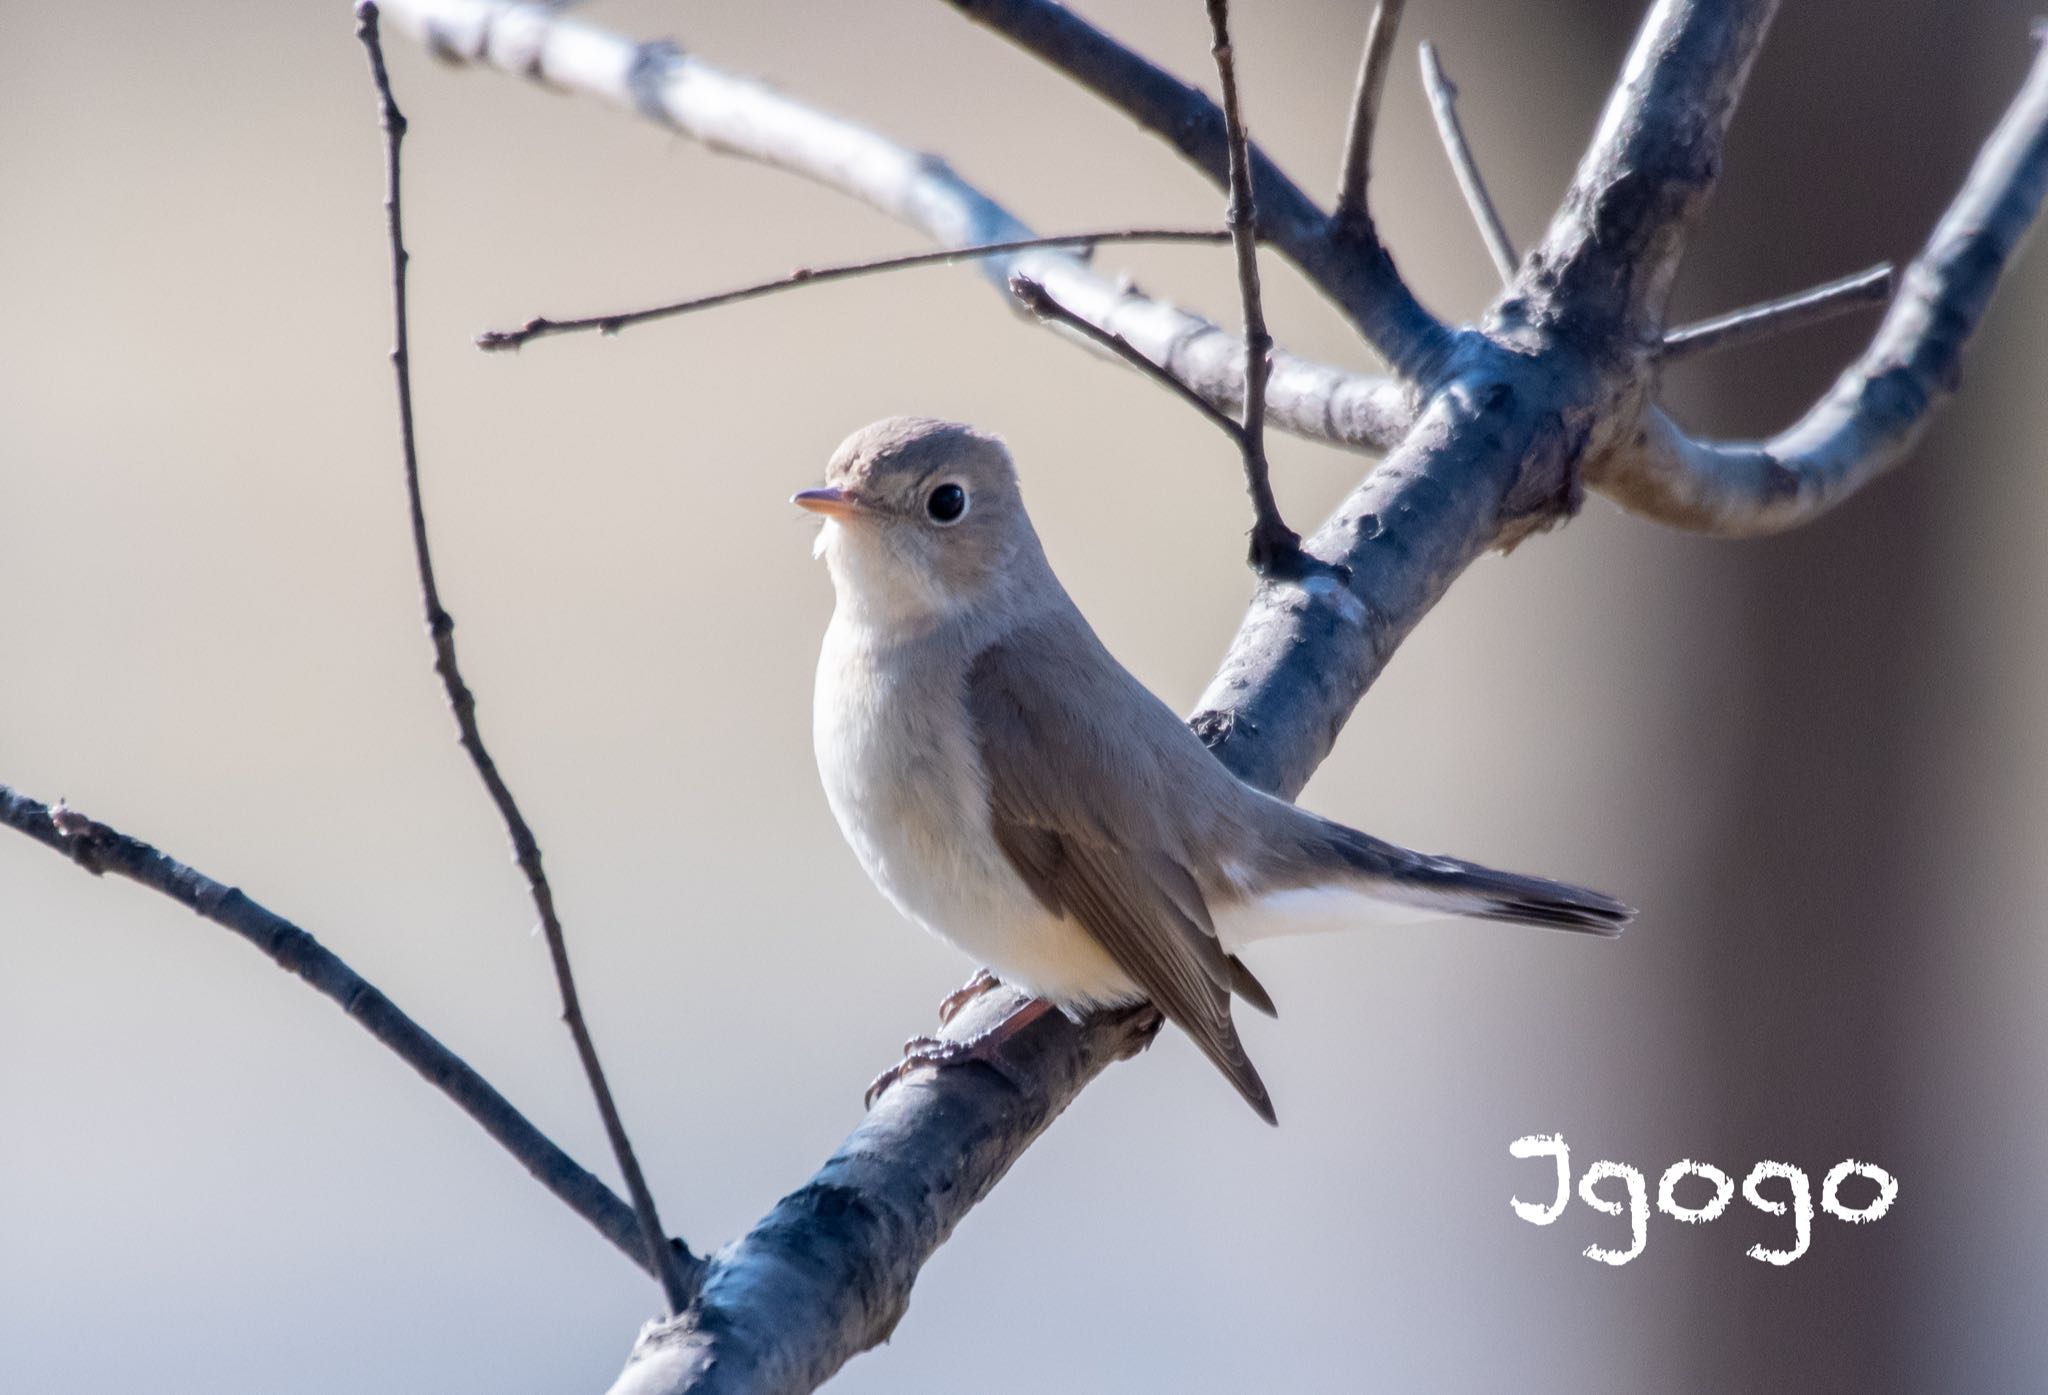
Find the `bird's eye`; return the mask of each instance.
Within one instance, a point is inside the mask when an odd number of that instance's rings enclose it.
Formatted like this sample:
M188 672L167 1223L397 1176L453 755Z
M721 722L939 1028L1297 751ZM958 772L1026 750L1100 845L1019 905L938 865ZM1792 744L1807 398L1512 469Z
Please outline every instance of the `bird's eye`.
M951 525L964 517L968 509L968 495L961 485L949 482L940 485L931 491L925 503L926 514L934 522L942 526Z

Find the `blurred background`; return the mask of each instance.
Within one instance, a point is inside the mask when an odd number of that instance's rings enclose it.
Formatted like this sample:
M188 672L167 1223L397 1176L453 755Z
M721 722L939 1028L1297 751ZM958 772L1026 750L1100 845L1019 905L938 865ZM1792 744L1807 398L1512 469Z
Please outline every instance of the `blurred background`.
M2015 1390L2045 1380L2048 821L2048 251L2037 243L2001 288L1953 401L1905 468L1815 525L1771 541L1706 542L1627 517L1596 497L1572 526L1475 566L1402 650L1303 799L1390 839L1611 888L1645 909L1616 944L1465 925L1271 944L1256 960L1284 1015L1247 1028L1285 1123L1264 1129L1176 1035L1094 1085L935 1258L892 1344L849 1365L834 1390ZM1177 708L1191 706L1242 612L1244 497L1229 446L1165 393L1010 316L971 269L937 269L828 287L625 334L481 356L468 336L534 314L607 310L919 244L915 234L785 174L724 160L593 103L435 64L394 34L395 84L413 123L407 168L423 463L439 562L488 735L543 837L595 1029L668 1222L700 1249L727 1241L811 1172L859 1117L861 1088L973 966L896 918L844 849L818 789L808 738L811 669L831 597L787 500L851 428L898 410L957 416L1008 436L1055 565L1114 650ZM391 410L379 136L346 5L0 7L0 595L0 779L127 828L300 921L460 1051L585 1162L611 1175L503 835L453 741L418 619ZM10 835L0 839L0 1389L301 1392L602 1390L657 1300L653 1288L355 1026L223 931ZM1819 0L1787 6L1757 67L1674 310L1693 318L1915 253L2032 56L2017 0ZM688 48L946 157L1039 229L1218 220L1221 196L1115 113L938 4L590 5L585 19ZM1386 98L1375 207L1402 268L1440 314L1471 315L1493 283L1427 119L1412 42L1438 40L1508 226L1528 246L1562 192L1640 16L1635 2L1416 4ZM1862 1228L1818 1217L1810 1254L1781 1270L1744 1257L1790 1230L1743 1203L1697 1229L1652 1216L1645 1255L1619 1270L1580 1257L1627 1227L1576 1202L1547 1230L1509 1212L1551 1184L1509 1141L1558 1130L1587 1164L1790 1161L1814 1179L1852 1155L1901 1179L1892 1215ZM1332 180L1365 6L1296 0L1243 7L1237 42L1254 132L1312 190ZM1675 373L1666 400L1695 430L1768 432L1821 391L1874 323L1867 316ZM1105 249L1100 261L1217 318L1236 315L1227 255L1216 249ZM1210 79L1200 6L1088 0L1088 15L1186 76ZM1275 260L1268 308L1283 345L1369 369L1356 337ZM1289 516L1311 524L1368 462L1285 438L1273 450Z

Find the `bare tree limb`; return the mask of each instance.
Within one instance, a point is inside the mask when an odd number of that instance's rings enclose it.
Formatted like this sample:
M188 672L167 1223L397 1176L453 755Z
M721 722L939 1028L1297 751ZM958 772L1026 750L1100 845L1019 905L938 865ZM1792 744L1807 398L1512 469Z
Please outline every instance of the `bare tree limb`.
M680 1312L690 1299L694 1276L668 1237L618 1111L582 1011L554 898L537 840L485 744L476 716L476 700L460 673L454 640L454 620L441 601L432 561L420 483L411 386L407 302L408 253L403 242L401 149L407 123L394 100L381 45L378 8L373 0L357 0L357 34L366 51L379 102L386 156L386 210L391 259L394 345L391 349L410 522L425 617L438 673L457 724L460 741L509 833L517 864L525 878L548 948L561 999L562 1019L569 1030L639 1222L646 1265L661 1284L671 1313Z
M1470 212L1504 285L1513 284L1519 259L1481 175L1456 110L1457 87L1447 78L1434 44L1425 40L1420 45L1420 61L1425 87L1439 134Z
M1378 0L1369 19L1347 125L1347 133L1340 169L1338 196L1332 218L1341 226L1356 223L1365 215L1378 110L1405 0Z
M1981 319L2004 268L2035 221L2048 191L2048 46L2037 54L2018 95L1980 152L1958 194L1903 278L1900 292L1865 352L1799 422L1765 442L1725 444L1692 439L1660 412L1650 413L1636 448L1618 454L1599 479L1604 491L1637 512L1679 527L1733 538L1773 533L1803 524L1838 504L1903 458L1939 403L1959 384L1961 353Z
M246 896L141 841L59 804L54 809L0 784L0 822L67 857L94 875L112 873L165 896L210 922L236 934L331 1002L463 1111L539 1182L636 1265L647 1269L643 1237L632 1208L549 1139L482 1076L309 933Z
M1888 262L1793 295L1765 302L1665 333L1659 357L1666 364L1747 345L1826 322L1859 309L1887 304L1893 291L1894 270Z
M1456 335L1420 304L1397 271L1363 207L1350 222L1338 226L1255 144L1250 151L1251 179L1262 237L1285 255L1344 312L1365 339L1404 380L1428 387L1440 381ZM1206 95L1115 41L1054 0L948 0L952 7L1024 48L1170 144L1220 188L1228 184L1229 145L1223 112Z
M1244 323L1245 355L1242 430L1238 438L1247 488L1255 509L1248 550L1249 565L1263 578L1298 578L1305 573L1299 535L1284 522L1272 490L1264 440L1266 385L1270 375L1273 343L1264 314L1257 257L1257 210L1251 182L1249 139L1242 116L1228 18L1228 0L1206 0L1212 35L1212 52L1222 92L1228 154L1228 226L1231 233Z
M488 351L517 349L535 338L586 331L612 335L631 326L755 299L787 290L898 270L957 263L1011 253L1069 246L1086 252L1098 244L1110 242L1213 243L1230 241L1231 231L1146 228L1125 228L997 242L975 247L950 248L799 269L778 278L636 310L558 320L536 316L515 330L485 330L476 337L476 346Z
M1239 776L1283 796L1300 789L1403 636L1475 557L1571 511L1580 467L1623 461L1648 406L1662 310L1679 252L1717 177L1727 121L1772 8L1765 0L1657 0L1560 215L1489 316L1485 334L1440 335L1409 362L1429 390L1411 433L1306 545L1310 555L1350 569L1346 583L1327 577L1261 589L1191 725ZM921 1263L1087 1079L1132 1046L1129 1023L1045 1016L1007 1047L1001 1073L971 1067L925 1074L887 1095L815 1180L780 1204L749 1235L708 1261L704 1286L691 1311L647 1330L617 1388L624 1393L806 1389L891 1331ZM1219 183L1227 180L1225 125L1215 105L1057 7L1032 0L954 0L958 6L1059 67L1179 147ZM1304 197L1253 152L1261 229L1347 309L1386 274L1343 245L1341 232L1317 245ZM461 52L551 80L604 64L557 55L553 38L522 48L485 35ZM833 123L749 152L804 173L830 169L810 143L842 152L843 127ZM675 102L683 60L656 55L630 66L649 74L642 108ZM997 992L954 1019L947 1032L967 1034L1015 1005ZM1399 340L1414 323L1397 298L1366 336ZM1173 377L1199 380L1140 333L1123 340ZM1110 333L1119 331L1048 275L1048 292ZM571 82L617 100L615 79ZM1229 409L1205 378L1199 390L1213 408ZM991 262L990 274L1014 275L1016 263Z
M1038 317L1064 325L1130 363L1144 375L1162 384L1243 448L1244 428L1240 422L1214 407L1192 387L1167 368L1151 359L1120 335L1104 329L1059 303L1043 285L1020 273L1012 277L1011 290L1021 304Z
M842 192L950 247L1029 239L1034 231L934 155L912 151L866 128L793 100L754 80L728 74L667 41L634 42L526 0L382 0L385 15L446 62L482 65L553 89L584 93L720 152L768 164ZM1138 347L1226 413L1239 409L1242 395L1242 345L1237 337L1202 319L1097 274L1073 255L1049 249L987 258L983 272L1007 299L1009 276L1020 271L1047 286L1065 306ZM1269 418L1286 431L1347 447L1378 452L1399 441L1415 411L1412 389L1388 379L1350 373L1278 352L1268 395Z
M1726 0L1677 3L1659 0L1639 31L1624 77L1613 91L1567 195L1543 240L1522 266L1517 285L1542 289L1544 302L1587 336L1655 341L1685 239L1699 218L1718 176L1725 133L1777 0Z

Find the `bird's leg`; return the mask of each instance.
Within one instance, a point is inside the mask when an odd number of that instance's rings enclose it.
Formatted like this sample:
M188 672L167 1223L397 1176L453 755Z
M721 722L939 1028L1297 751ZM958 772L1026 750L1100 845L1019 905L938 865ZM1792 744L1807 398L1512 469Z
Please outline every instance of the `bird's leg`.
M948 1024L957 1013L977 998L999 985L1000 981L985 967L978 970L967 982L944 998L938 1007L938 1020L942 1027Z
M989 1067L1019 1091L1025 1091L1031 1083L1013 1074L1001 1057L1001 1049L1009 1039L1054 1008L1049 1001L1034 998L1027 1001L999 1022L966 1040L951 1040L927 1036L914 1037L905 1043L902 1059L876 1077L863 1097L869 1109L886 1090L903 1079L913 1070L923 1067L941 1069L975 1061Z

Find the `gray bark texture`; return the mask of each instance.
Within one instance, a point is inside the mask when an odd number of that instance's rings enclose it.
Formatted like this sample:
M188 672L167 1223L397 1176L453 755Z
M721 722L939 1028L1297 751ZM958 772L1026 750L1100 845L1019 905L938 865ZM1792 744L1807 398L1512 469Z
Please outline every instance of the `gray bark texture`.
M1901 457L1955 378L1960 353L2048 189L2048 58L2039 57L1867 350L1802 421L1767 442L1730 445L1691 440L1655 406L1666 302L1685 244L1716 184L1727 126L1775 8L1774 0L1655 0L1560 210L1476 326L1445 326L1414 298L1378 239L1364 198L1366 148L1347 151L1343 210L1332 217L1255 147L1249 156L1260 238L1299 267L1391 367L1391 378L1364 378L1276 353L1268 411L1283 430L1387 454L1304 546L1328 571L1262 584L1190 724L1230 770L1262 788L1290 797L1306 782L1400 642L1476 557L1570 518L1588 486L1678 527L1734 536L1773 531L1816 517ZM907 1071L818 1172L739 1239L691 1266L694 1297L683 1313L645 1328L613 1390L619 1395L808 1391L892 1332L925 1260L1093 1076L1148 1043L1157 1019L1142 1010L1072 1022L1050 1013L1006 1038L997 1063ZM636 44L544 6L509 0L387 0L384 15L439 56L597 97L709 146L809 177L896 217L947 247L1025 238L1032 230L939 160L718 69L668 43ZM0 819L98 869L130 874L250 938L373 1026L385 1043L456 1078L467 1109L530 1165L543 1157L575 1185L583 1213L629 1255L637 1249L630 1209L536 1134L481 1080L295 927L137 842L0 790ZM1050 0L948 0L951 7L1040 59L1155 134L1222 188L1232 154L1218 105ZM1213 323L1126 289L1070 252L1042 248L985 260L998 289L1018 274L1182 380L1224 414L1243 404L1244 343ZM974 1000L940 1035L964 1040L1021 1005L1004 987ZM1370 131L1369 101L1354 115L1354 131Z
M1363 382L1283 356L1275 364L1272 413L1286 430L1391 451L1305 546L1349 576L1262 586L1191 723L1228 767L1258 786L1292 796L1327 754L1353 707L1405 636L1473 559L1571 516L1589 483L1633 509L1684 527L1737 534L1793 525L1838 501L1902 453L1943 388L2004 264L2039 207L2048 170L2048 62L2038 61L1865 356L1805 422L1762 447L1688 441L1654 405L1665 305L1684 245L1715 187L1727 127L1775 6L1767 0L1661 0L1652 7L1568 194L1546 233L1475 328L1444 327L1406 289L1362 208L1334 220L1256 149L1251 160L1261 236L1301 269L1394 369L1395 383ZM691 1311L645 1329L614 1395L807 1390L893 1330L920 1264L1095 1073L1143 1045L1142 1024L1121 1017L1073 1024L1050 1014L1013 1039L1000 1070L919 1071L888 1092L827 1165L744 1237L713 1256ZM710 144L822 180L952 243L1026 235L1023 225L938 162L713 70L674 50L647 51L519 5L483 0L397 0L388 10L440 53L607 97ZM1164 140L1221 187L1229 165L1222 112L1208 97L1047 0L952 0L952 6L1048 63ZM1024 272L1070 309L1132 343L1228 413L1241 399L1241 346L1212 324L1115 289L1068 256L991 259L992 278ZM953 1020L944 1036L968 1036L1017 1004L1005 989Z

